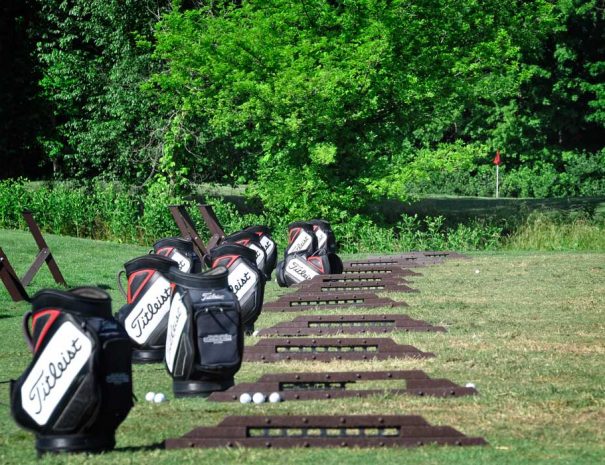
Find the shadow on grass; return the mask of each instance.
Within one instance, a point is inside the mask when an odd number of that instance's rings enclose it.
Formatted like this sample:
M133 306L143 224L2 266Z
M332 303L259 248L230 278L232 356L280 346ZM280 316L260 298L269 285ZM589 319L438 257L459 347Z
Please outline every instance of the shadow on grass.
M125 452L129 453L134 452L141 452L148 451L161 450L165 449L164 441L159 443L156 443L148 445L136 446L122 447L118 447L113 450L116 452Z
M592 217L598 214L605 215L605 197L585 198L518 199L506 198L493 199L489 198L464 197L428 197L412 203L407 203L391 200L384 200L373 207L384 216L387 222L396 222L402 214L412 215L417 214L421 217L443 216L448 224L455 224L480 219L486 219L516 223L523 222L532 211L543 211L548 210L566 213L582 211Z

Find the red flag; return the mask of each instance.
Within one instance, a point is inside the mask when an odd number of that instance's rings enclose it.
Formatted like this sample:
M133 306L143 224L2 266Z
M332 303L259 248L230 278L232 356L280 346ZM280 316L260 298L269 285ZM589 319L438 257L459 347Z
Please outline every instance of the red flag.
M496 165L500 165L501 163L500 153L499 148L496 153L496 155L493 160L493 163Z

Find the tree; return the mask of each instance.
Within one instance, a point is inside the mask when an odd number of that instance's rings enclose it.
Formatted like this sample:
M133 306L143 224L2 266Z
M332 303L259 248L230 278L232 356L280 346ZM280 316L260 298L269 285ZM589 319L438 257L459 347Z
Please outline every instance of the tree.
M405 198L407 181L439 165L425 149L468 138L473 115L483 114L516 96L521 82L519 45L514 31L521 26L529 28L542 1L521 9L516 1L494 2L419 0L413 2L370 0L335 1L313 0L274 0L216 3L185 11L175 7L156 27L156 56L167 64L167 71L154 75L152 82L162 99L177 113L179 124L171 160L179 166L189 166L187 152L178 149L189 143L191 133L198 133L194 150L210 158L230 163L254 182L254 191L269 210L289 219L320 215L336 220L364 207L371 198L385 196ZM467 151L441 150L434 153L449 153L447 167L468 162ZM474 131L475 140L484 141L489 137Z
M45 21L39 32L38 56L44 70L41 86L45 97L53 111L55 133L43 140L47 154L60 168L61 174L68 177L96 176L117 177L131 181L143 181L153 170L161 154L163 115L154 101L140 88L154 68L149 41L155 23L164 8L160 0L41 0L41 14Z

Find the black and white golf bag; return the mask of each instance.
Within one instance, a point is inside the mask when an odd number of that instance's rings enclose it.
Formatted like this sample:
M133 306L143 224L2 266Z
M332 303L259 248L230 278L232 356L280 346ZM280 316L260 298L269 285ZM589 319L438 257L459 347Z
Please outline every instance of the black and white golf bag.
M219 267L201 274L187 274L176 270L170 273L170 278L175 287L171 303L166 341L165 362L167 370L173 379L173 391L176 397L195 396L206 396L215 391L225 390L234 384L234 376L241 366L243 354L243 332L239 302L229 286L227 268Z
M329 257L325 254L309 256L302 254L295 253L286 256L284 260L279 262L276 269L276 276L278 284L282 287L288 287L312 279L316 276L331 273Z
M167 277L168 272L178 268L177 262L163 256L152 254L129 260L124 266L128 282L125 294L127 302L117 313L116 318L126 331L133 344L133 362L138 363L161 362L164 358L164 352L169 309L173 286ZM121 283L118 276L118 283L121 288Z
M255 234L258 236L260 242L266 253L267 259L267 264L266 269L269 271L265 273L269 279L272 272L276 267L278 251L277 250L277 246L271 235L271 230L266 226L260 225L256 225L245 228L244 231Z
M167 257L178 263L179 269L180 271L192 273L198 273L202 271L202 263L200 259L194 251L193 241L177 237L171 237L162 239L156 242L153 247L154 253L160 255Z
M343 270L343 262L337 254L337 243L333 231L329 222L319 219L314 219L307 222L312 225L314 233L317 239L317 249L313 255L327 255L330 265L328 273L333 274L340 274Z
M265 275L258 270L255 261L255 252L247 247L237 244L225 244L216 247L210 251L208 257L212 268L223 267L228 268L228 282L238 299L241 308L242 322L246 333L251 334L254 329L254 324L260 314L263 303L265 282Z
M266 251L260 241L260 238L255 233L246 231L240 231L224 238L221 244L237 244L242 245L252 250L255 254L254 261L258 269L263 272L266 277L270 276L272 270L269 269L267 255Z
M288 245L284 253L284 257L294 253L303 254L309 256L315 253L318 248L318 241L312 226L309 222L292 222L288 227Z
M324 220L315 219L310 221L291 223L288 227L289 242L285 252L284 260L278 263L276 269L277 282L282 287L288 287L309 280L318 275L337 273L342 273L343 269L342 262L335 252L337 246L335 238L329 223Z
M337 253L337 245L334 233L329 222L321 219L312 219L307 222L312 225L314 234L317 238L317 251L325 251L325 253Z
M112 316L110 296L103 290L92 287L80 287L68 291L56 290L41 290L31 298L32 310L24 316L24 333L34 355L33 360L21 377L11 383L11 412L17 424L36 433L36 448L40 454L48 452L98 452L112 449L115 445L115 431L128 414L132 406L131 345L127 334ZM29 321L32 316L32 327L30 332Z

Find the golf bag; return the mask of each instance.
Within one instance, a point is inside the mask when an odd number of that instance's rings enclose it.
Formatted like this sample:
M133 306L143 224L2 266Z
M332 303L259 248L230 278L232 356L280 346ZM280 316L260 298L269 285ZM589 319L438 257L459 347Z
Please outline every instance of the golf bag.
M261 244L265 251L267 258L266 274L269 281L272 271L275 269L277 261L277 247L275 242L272 238L270 229L266 226L260 225L246 227L243 231L255 234L257 235Z
M335 237L329 223L325 220L316 219L304 222L295 222L288 225L289 243L286 249L284 260L278 263L276 269L277 282L283 288L309 280L318 275L342 273L343 269L342 261L335 253L337 246Z
M310 256L295 253L286 256L284 260L279 262L276 269L276 276L279 286L284 287L288 287L313 278L318 275L329 274L331 271L329 257L325 254Z
M312 225L314 233L318 240L317 250L313 255L327 255L330 264L328 273L333 274L339 274L343 272L343 262L337 254L337 243L329 222L319 219L314 219L307 222Z
M31 298L32 310L25 315L23 325L26 339L35 356L21 377L11 382L10 395L12 416L18 424L36 434L36 448L39 454L50 452L97 452L114 449L115 443L115 431L128 414L132 406L131 345L127 334L111 315L111 297L103 290L92 287L80 287L68 291L56 290L41 290ZM32 316L32 330L28 328Z
M264 274L259 271L255 263L255 252L247 247L237 244L225 244L216 247L210 251L208 257L212 268L223 267L228 268L228 282L240 303L242 318L242 323L247 334L251 334L254 329L254 324L260 313L263 303L265 280Z
M303 254L309 256L315 253L318 249L318 241L313 229L313 225L307 222L293 222L288 227L288 237L289 235L288 245L284 253L284 257L295 253Z
M175 287L171 303L166 342L165 363L167 370L173 379L173 391L176 397L195 396L206 396L215 391L225 390L234 384L234 376L241 366L243 354L243 333L239 303L234 293L229 289L228 272L225 267L218 267L204 273L193 275L174 270L169 275Z
M258 269L263 272L266 277L270 275L272 270L270 270L268 265L267 254L257 234L250 232L244 230L230 235L223 240L222 244L237 244L242 245L254 251L255 255L253 262L255 262Z
M337 253L337 245L334 233L333 232L330 223L324 220L320 219L313 219L307 222L312 225L314 233L317 238L317 251L325 251L325 253Z
M183 272L198 273L202 271L202 263L200 259L194 251L193 243L189 240L177 237L171 237L162 239L156 242L153 247L154 253L160 255L168 257L178 263L179 270Z
M133 362L138 363L159 362L163 360L172 286L167 276L169 270L178 269L178 263L161 255L150 254L130 260L124 265L128 281L126 295L127 302L116 315L116 319L125 329L133 344ZM118 284L121 289L121 282L118 275Z

